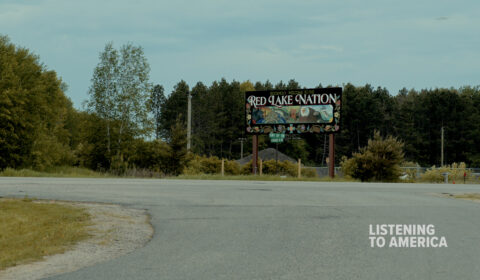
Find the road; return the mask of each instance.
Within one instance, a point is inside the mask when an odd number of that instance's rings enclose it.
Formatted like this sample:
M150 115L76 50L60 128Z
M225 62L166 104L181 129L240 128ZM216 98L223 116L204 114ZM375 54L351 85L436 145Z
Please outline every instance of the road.
M447 193L480 192L480 185L331 183L307 182L207 181L179 180L119 179L7 178L0 178L0 196L32 197L47 199L115 203L146 210L151 214L155 233L153 239L144 247L122 257L66 274L56 276L50 279L206 279L379 279L480 279L480 203L442 197L436 194ZM448 248L370 248L369 224L434 224L436 236L446 236Z

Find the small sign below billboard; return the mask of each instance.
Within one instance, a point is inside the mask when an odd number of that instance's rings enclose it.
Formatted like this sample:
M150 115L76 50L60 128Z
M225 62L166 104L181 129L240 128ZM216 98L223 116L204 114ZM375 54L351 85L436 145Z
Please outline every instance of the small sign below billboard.
M285 137L285 133L275 133L271 132L270 134L269 132L269 136L272 143L282 143L284 141Z
M250 134L289 133L334 133L340 131L340 119L342 88L323 88L319 89L278 90L264 91L254 91L246 92L245 97L246 119L246 133Z

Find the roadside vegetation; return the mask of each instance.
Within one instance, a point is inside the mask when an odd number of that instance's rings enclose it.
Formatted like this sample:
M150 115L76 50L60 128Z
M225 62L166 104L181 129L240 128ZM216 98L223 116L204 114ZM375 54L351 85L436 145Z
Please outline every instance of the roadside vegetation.
M91 170L86 168L66 166L57 166L53 167L50 167L40 171L29 169L24 168L20 169L7 168L0 172L0 176L11 177L59 177L82 178L93 178L114 177L114 175L108 173L104 173Z
M68 87L56 73L41 62L39 57L26 48L16 46L5 36L0 36L0 176L121 177L148 177L161 178L179 176L199 176L220 174L220 160L225 159L224 174L230 176L249 175L250 166L236 166L233 161L251 153L251 138L244 135L244 95L246 91L299 89L304 87L293 79L273 84L269 81L262 82L217 80L209 85L199 82L192 86L181 80L170 93L165 93L163 86L149 81L150 66L141 47L128 43L117 48L110 42L99 52L98 63L93 70L88 96L83 110L75 109L66 94ZM353 179L365 181L394 181L400 176L398 167L407 162L422 166L438 165L440 161L440 127L445 127L445 157L450 165L463 162L466 167L480 167L480 86L415 90L403 89L391 95L386 88L375 88L370 85L359 86L343 84L341 130L336 136L336 166L342 164L345 174ZM300 159L305 166L325 166L328 155L328 137L323 134L306 134L278 144L279 151L294 159ZM264 175L297 177L295 164L265 161L263 171ZM187 104L190 95L192 102L192 123L191 152L186 151L187 134L186 130ZM440 169L436 167L421 177L407 176L409 181L438 182ZM382 160L371 150L384 147L378 136L394 145L402 145L402 150L390 146L392 153L384 153ZM269 141L268 135L260 135L258 141L260 150L278 146ZM302 177L314 178L316 174L310 169L302 169ZM451 172L451 180L459 180L457 173Z
M458 194L452 195L454 198L470 200L476 201L480 201L480 193L469 193L465 194Z
M0 270L13 266L39 260L46 256L61 253L68 249L76 243L89 237L87 227L90 223L90 215L83 209L62 204L40 201L36 201L28 198L22 199L9 199L1 198L0 203Z
M367 146L360 149L360 152L353 154L352 158L348 159L344 157L341 164L345 176L364 181L376 181L393 182L398 181L401 174L400 166L404 159L403 148L404 144L395 138L390 136L385 139L381 136L379 132L375 131L373 139L369 140Z

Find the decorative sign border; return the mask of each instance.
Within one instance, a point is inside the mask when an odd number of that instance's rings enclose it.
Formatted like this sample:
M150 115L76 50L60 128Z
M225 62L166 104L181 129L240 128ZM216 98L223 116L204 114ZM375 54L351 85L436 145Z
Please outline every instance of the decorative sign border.
M342 88L337 87L335 88L305 89L291 90L251 91L245 93L245 133L252 134L287 133L292 134L315 133L336 133L340 131L341 104L342 92Z

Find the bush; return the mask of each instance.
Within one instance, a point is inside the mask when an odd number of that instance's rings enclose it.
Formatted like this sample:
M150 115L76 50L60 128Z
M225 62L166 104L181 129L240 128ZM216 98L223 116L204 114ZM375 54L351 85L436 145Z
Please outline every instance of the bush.
M222 160L215 156L211 157L201 156L195 154L183 171L183 174L188 175L211 174L221 174L221 164ZM234 161L229 160L225 160L224 165L224 171L226 175L239 175L241 170L240 166Z
M296 166L296 165L289 161L278 161L278 165L276 161L277 160L267 160L269 161L264 161L262 165L262 173L265 174L274 175L278 174L281 175L296 176L297 171Z
M343 156L341 164L342 170L347 177L351 177L363 181L397 181L401 174L400 163L403 162L403 143L391 136L389 136L385 139L383 139L378 131L374 131L374 138L369 140L367 147L362 148L359 153L354 153L352 158L348 159Z
M403 169L403 174L407 175L407 177L403 180L406 180L408 182L413 182L417 179L420 167L418 163L408 161L401 163L402 171Z
M301 175L302 177L313 178L317 177L317 173L315 169L313 168L302 168L301 171Z
M448 180L450 181L463 180L464 174L466 172L467 178L471 177L471 170L467 170L466 165L463 161L460 164L454 163L451 165L447 165L442 167L438 167L433 166L424 173L420 178L421 181L428 182L439 183L444 182L444 173L448 172Z
M145 170L140 173L146 172L147 169L155 173L167 174L169 170L169 162L171 153L171 149L169 145L164 142L159 140L149 141L145 141L142 139L136 139L133 146L131 150L132 153L129 157L129 163L133 164L134 169Z
M275 160L262 161L262 174L267 175L280 175L293 177L297 177L298 168L297 164L290 161L278 161L278 166ZM302 177L312 178L317 176L315 169L311 168L302 168L301 173ZM241 171L241 175L248 175L252 174L252 160L250 162L242 166Z

